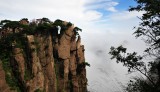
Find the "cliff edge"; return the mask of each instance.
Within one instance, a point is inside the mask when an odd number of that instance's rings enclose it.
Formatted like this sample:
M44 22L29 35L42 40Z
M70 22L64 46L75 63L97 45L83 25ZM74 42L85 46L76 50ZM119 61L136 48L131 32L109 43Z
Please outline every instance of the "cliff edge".
M30 22L25 18L19 21L2 20L0 24L1 25L0 30L0 92L87 92L86 65L89 65L85 60L84 52L85 50L83 45L81 45L81 38L78 31L83 31L79 28L74 26L72 23L60 20L57 20L53 22L46 18L37 19Z

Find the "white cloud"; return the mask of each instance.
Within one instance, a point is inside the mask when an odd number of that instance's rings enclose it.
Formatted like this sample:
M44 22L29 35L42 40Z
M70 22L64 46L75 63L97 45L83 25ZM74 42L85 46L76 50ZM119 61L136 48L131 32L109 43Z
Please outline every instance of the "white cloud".
M89 90L92 92L106 92L107 89L108 91L109 92L124 92L122 87L121 86L126 84L126 83L129 79L130 75L126 75L127 73L127 69L122 66L121 64L117 64L115 61L111 61L109 56L108 53L111 46L116 46L123 45L128 48L128 49L130 52L135 51L142 52L144 48L145 46L145 44L141 42L143 41L137 40L132 35L133 30L130 30L132 29L128 27L125 29L113 28L113 30L110 30L110 28L107 28L108 26L104 29L105 28L98 26L100 25L95 25L95 27L84 29L86 30L81 33L82 37L82 41L85 46L86 50L86 61L90 63L91 65L91 67L87 68L87 75L89 82ZM140 46L143 47L143 48L138 47ZM117 32L117 31L121 31L122 32ZM125 25L127 24L123 24L121 25Z
M116 2L112 1L111 3L110 1L108 5L113 6L115 6L119 4L120 3Z
M75 20L84 21L91 21L99 19L103 16L103 11L102 13L97 11L96 9L102 9L114 12L117 11L115 8L116 5L118 5L118 3L111 0L66 0L68 1L64 0L29 0L25 1L21 0L1 0L0 7L0 13L4 14L6 18L13 19L19 19L25 17L26 17L30 19L43 17L47 17L54 20L54 19L59 18L66 20L69 20L74 22ZM3 18L3 15L1 15L0 14L1 18Z
M86 20L89 21L96 20L100 19L103 15L102 13L95 11L89 10L91 11L88 11L84 13L85 17Z
M86 3L86 7L89 9L96 9L94 10L99 9L105 9L103 10L114 12L118 10L115 9L115 5L116 6L120 3L110 0L100 0L96 1L92 2L94 1L90 2L88 2Z
M110 17L112 20L121 21L129 20L137 17L138 15L139 17L142 16L143 12L138 12L134 11L132 12L126 11L122 11L120 12L114 13L110 15Z
M72 17L72 19L81 19L81 18L83 14L84 9L83 4L83 0L82 1L76 0L67 0L69 1L63 0L31 0L26 1L18 0L2 0L0 4L0 13L2 13L6 15L8 15L9 18L14 18L18 19L23 17L27 17L33 19L31 18L44 17L42 16L51 18L50 19L58 18L69 19L67 18Z
M118 10L114 7L116 6L120 3L116 2L110 2L108 5L108 7L106 7L106 10L113 12L117 12Z
M105 10L107 10L112 12L116 12L118 11L114 8L116 7L110 7Z
M86 27L85 27L84 31L81 33L83 42L85 44L86 50L86 60L88 62L91 64L91 67L87 69L88 78L89 82L89 90L93 92L106 92L106 90L109 92L124 92L123 87L121 86L126 86L127 81L128 81L130 76L135 76L133 75L127 75L127 69L122 66L122 64L118 64L113 61L110 60L110 56L108 54L109 50L111 46L115 46L123 45L128 48L129 53L135 51L140 53L141 55L145 47L145 43L139 39L135 39L135 37L131 34L135 31L131 29L137 25L139 21L136 16L141 16L141 13L132 12L124 11L118 11L114 13L109 15L104 19L97 20L97 21L92 24L88 24L92 26Z

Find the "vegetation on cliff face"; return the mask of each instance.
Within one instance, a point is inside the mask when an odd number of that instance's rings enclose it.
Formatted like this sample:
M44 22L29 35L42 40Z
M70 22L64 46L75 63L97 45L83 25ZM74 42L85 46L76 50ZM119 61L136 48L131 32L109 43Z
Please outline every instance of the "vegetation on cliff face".
M112 57L111 59L116 59L118 64L119 62L121 63L126 67L128 68L128 72L138 71L139 72L144 76L145 76L145 78L141 77L139 78L135 78L129 82L128 87L127 85L126 91L131 92L160 92L160 1L158 0L134 0L137 2L137 6L135 7L130 7L129 11L142 11L144 12L141 18L139 18L141 21L138 27L135 27L136 31L134 33L136 37L143 37L144 41L148 46L144 52L146 54L142 56L136 54L138 53L135 52L131 53L127 53L126 48L125 48L122 46L116 47L118 48L112 47L109 53L110 55L111 53ZM146 63L145 58L148 57L152 59L148 64Z
M18 92L63 92L61 91L70 92L82 92L87 91L87 83L85 66L90 66L84 59L84 47L80 45L80 37L77 31L82 31L82 29L75 27L72 23L63 21L59 19L53 22L46 18L39 19L29 22L27 18L24 18L19 21L3 20L0 23L0 59L2 62L5 73L6 82L10 86L10 90L15 90ZM60 34L58 34L58 30L60 30ZM78 40L76 40L78 34Z

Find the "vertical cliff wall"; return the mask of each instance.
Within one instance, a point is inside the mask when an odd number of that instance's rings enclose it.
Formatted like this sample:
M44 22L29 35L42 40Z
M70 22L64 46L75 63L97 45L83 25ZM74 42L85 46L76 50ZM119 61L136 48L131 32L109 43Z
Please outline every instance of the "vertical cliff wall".
M1 61L0 62L0 72L2 72L0 76L0 92L10 92L87 92L87 87L86 68L85 68L88 64L85 60L84 52L85 50L83 45L81 45L81 37L77 32L82 30L71 23L60 20L56 20L55 22L51 22L48 18L43 18L39 19L30 22L26 19L22 19L21 21L10 21L6 20L1 22L2 26L0 30L0 45L1 43L0 52L0 57Z

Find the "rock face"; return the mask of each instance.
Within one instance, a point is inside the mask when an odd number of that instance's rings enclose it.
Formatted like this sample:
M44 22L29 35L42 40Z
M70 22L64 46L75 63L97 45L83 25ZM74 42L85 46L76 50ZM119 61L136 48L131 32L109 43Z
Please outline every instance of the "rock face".
M2 62L0 60L0 92L11 92L8 85L7 84L5 80L5 73L2 67Z
M84 52L84 47L81 43L81 38L79 35L77 38L77 30L74 30L74 25L69 22L61 21L59 20L61 24L62 25L57 25L61 27L60 32L61 30L60 34L58 34L58 30L59 30L56 23L52 23L43 19L41 20L41 24L35 24L35 26L40 25L41 25L41 27L37 27L36 31L33 33L28 34L24 32L24 33L22 31L25 31L22 27L21 29L20 27L22 33L15 33L18 34L19 39L16 39L16 37L14 37L15 39L11 41L8 41L12 44L8 47L11 49L4 49L3 48L4 52L9 52L8 58L6 59L3 57L0 58L2 60L0 63L0 92L87 92L87 83ZM30 23L26 20L22 20L18 23L21 23L23 25L30 26L34 24L35 23ZM1 43L5 43L7 38L6 33L4 38L3 36L0 40L2 40ZM51 25L47 28L45 28L44 25ZM6 69L6 64L8 64L9 70ZM4 67L2 69L2 67L3 62L4 63ZM2 29L0 30L3 30L3 26Z

